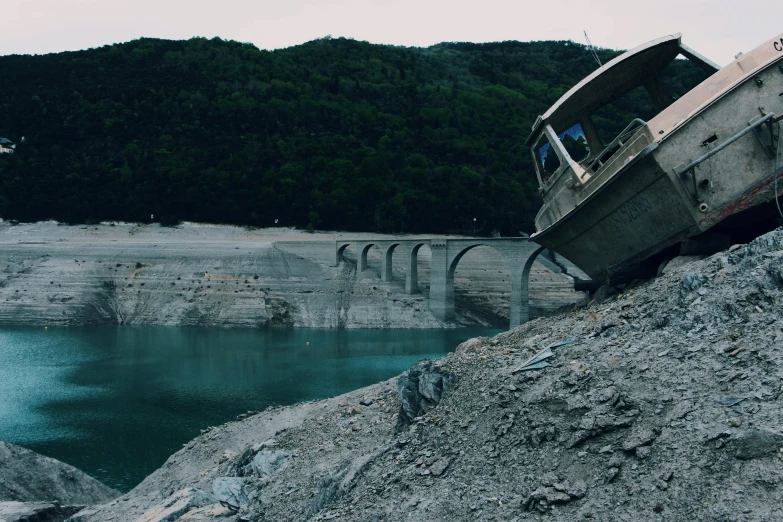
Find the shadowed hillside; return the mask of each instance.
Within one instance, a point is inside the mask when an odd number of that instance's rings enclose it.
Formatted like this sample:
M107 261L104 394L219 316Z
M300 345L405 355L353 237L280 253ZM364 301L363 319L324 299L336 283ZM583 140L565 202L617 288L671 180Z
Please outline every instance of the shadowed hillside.
M95 49L46 55L0 57L0 135L18 142L17 153L0 159L0 217L22 220L55 219L72 223L111 219L171 222L186 220L267 226L273 224L330 229L390 232L457 232L476 233L529 231L540 200L525 141L534 118L597 65L584 46L568 42L443 43L429 48L405 48L328 38L277 51L261 51L251 45L217 39L171 41L146 38ZM619 129L633 117L623 105L601 117ZM674 72L677 82L692 82L695 72L678 62ZM618 52L598 50L604 63Z

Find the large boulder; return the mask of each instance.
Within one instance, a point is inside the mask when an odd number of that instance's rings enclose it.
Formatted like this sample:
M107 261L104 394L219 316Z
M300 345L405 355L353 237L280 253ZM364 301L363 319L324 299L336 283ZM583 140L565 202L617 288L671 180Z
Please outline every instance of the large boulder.
M431 361L422 361L411 368L398 378L397 386L401 399L401 405L396 428L398 431L410 425L415 418L432 409L440 402L443 394L447 393L453 382L453 375L447 372L442 371Z
M282 450L261 450L253 458L251 462L251 466L256 475L263 478L270 477L285 468L291 455L289 452Z
M766 430L752 429L740 433L735 437L732 444L735 457L741 460L748 460L763 457L777 455L779 451L783 449L783 435Z
M219 477L212 482L212 493L219 502L228 506L232 509L236 510L249 504L255 494L255 483L258 479L243 477Z

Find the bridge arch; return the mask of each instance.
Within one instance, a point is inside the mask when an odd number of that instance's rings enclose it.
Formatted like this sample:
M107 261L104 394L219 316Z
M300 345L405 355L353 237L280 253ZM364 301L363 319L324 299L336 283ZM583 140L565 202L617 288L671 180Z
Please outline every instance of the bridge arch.
M438 318L444 321L453 321L456 316L454 306L454 280L457 266L466 253L479 246L487 246L499 252L505 261L510 273L511 280L510 327L515 327L529 320L529 274L534 261L544 248L524 238L501 238L503 239L467 240L448 240L438 243L438 248L433 248L433 265L431 277L430 301L431 309ZM439 263L435 261L436 251L440 257ZM436 269L437 264L442 268Z
M453 299L454 303L454 317L456 317L456 289L457 285L456 274L457 269L464 256L476 248L485 247L491 249L498 254L502 259L510 278L511 285L510 294L509 319L511 324L515 323L516 309L514 305L517 296L515 290L514 279L517 271L514 266L515 256L508 256L509 252L502 248L498 248L499 245L488 242L478 241L471 244L463 245L459 248L449 253L449 264L446 279L446 292L447 299Z
M450 263L448 270L447 277L453 281L457 266L459 262L465 254L469 251L477 247L484 246L491 248L493 248L491 245L483 243L475 243L464 248L456 253ZM502 252L496 249L495 250L502 254ZM508 265L508 261L506 260L506 261Z
M406 293L411 294L418 293L418 253L422 246L428 245L429 242L425 240L402 240L398 241L392 240L381 242L382 257L381 280L385 282L393 282L393 266L394 252L400 247L407 251L407 264L405 272L405 277L406 281L405 285Z
M344 259L345 252L348 247L354 246L357 250L356 254L357 270L360 273L368 268L369 264L368 259L369 252L372 247L378 247L381 255L381 281L388 282L393 282L393 266L394 254L401 246L406 252L407 256L404 257L406 265L405 288L408 294L418 293L418 254L422 246L429 245L430 241L426 239L416 240L372 240L368 241L356 240L335 241L335 267ZM398 255L398 263L400 262Z
M367 269L368 265L368 254L371 248L376 247L380 250L381 254L382 262L383 264L383 247L381 242L367 242L359 245L357 249L358 258L357 275Z
M345 250L353 243L342 243L341 245L339 242L337 248L336 253L336 257L335 266L339 265L340 261L345 259L344 258L344 254Z
M422 246L428 245L428 242L422 241L416 241L405 244L408 248L408 265L406 275L405 290L407 294L414 294L419 293L418 278L418 254Z

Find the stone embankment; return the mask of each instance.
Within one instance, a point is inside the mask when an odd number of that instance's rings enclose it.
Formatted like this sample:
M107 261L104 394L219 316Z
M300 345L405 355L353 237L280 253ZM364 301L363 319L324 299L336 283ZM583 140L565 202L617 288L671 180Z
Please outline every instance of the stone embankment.
M420 250L419 275L421 294L407 295L404 291L404 250L395 251L395 280L389 283L380 282L380 260L377 248L370 252L369 269L357 275L354 251L346 252L347 261L334 267L334 240L341 236L337 233L308 234L289 229L252 230L227 226L185 224L174 228L128 224L85 226L62 226L52 222L18 225L0 224L0 324L66 325L103 323L248 327L435 328L446 326L430 314L427 297L429 281L429 250ZM479 247L466 254L456 272L456 295L459 323L466 325L507 325L510 288L509 272L501 256L490 247ZM567 276L550 272L537 263L531 277L531 304L536 315L582 299Z
M84 510L71 519L78 522L129 521L383 520L734 521L778 521L783 507L783 405L783 228L743 245L673 269L658 278L597 303L543 317L495 337L469 340L443 359L421 362L400 377L335 398L241 416L241 420L205 430L132 491L109 503ZM543 363L531 368L529 362L537 354Z
M105 502L119 496L121 492L115 491L73 467L18 446L0 441L0 522L58 522L80 511L87 505Z

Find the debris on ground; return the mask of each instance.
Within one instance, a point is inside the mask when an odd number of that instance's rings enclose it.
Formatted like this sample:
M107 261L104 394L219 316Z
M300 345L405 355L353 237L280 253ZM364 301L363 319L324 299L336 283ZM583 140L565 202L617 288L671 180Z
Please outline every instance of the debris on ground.
M689 521L776 521L783 506L783 405L783 228L748 243L666 271L662 276L575 309L540 318L495 337L470 340L442 359L421 362L402 376L337 398L271 410L209 430L175 455L133 491L112 502L75 516L78 521L132 520L174 504L182 490L193 488L206 495L175 520L202 520L197 510L225 508L209 520L343 520L370 521L414 520ZM554 354L544 371L516 371L526 362L533 362L544 346ZM551 345L565 339L576 341L551 349Z

